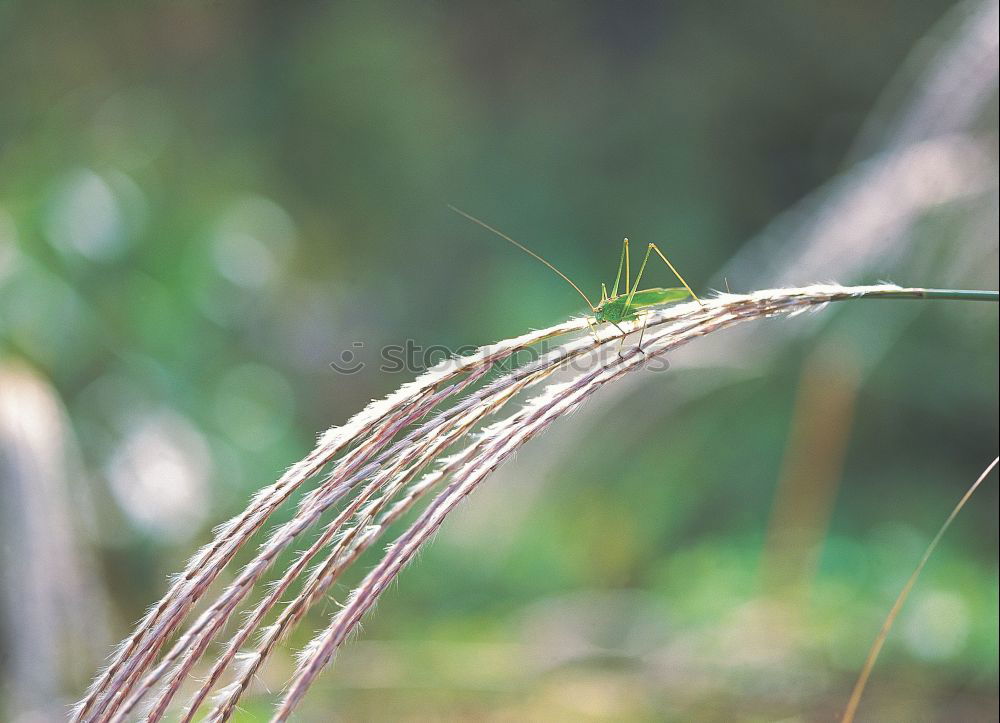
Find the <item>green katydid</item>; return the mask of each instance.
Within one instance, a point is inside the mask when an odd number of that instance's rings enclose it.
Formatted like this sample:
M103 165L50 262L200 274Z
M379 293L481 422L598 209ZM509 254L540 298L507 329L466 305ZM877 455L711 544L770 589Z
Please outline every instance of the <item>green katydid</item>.
M619 346L619 356L627 334L619 322L636 320L646 307L680 301L692 297L701 305L701 301L674 266L654 243L649 243L634 283L630 283L630 261L629 240L624 238L616 279L609 295L605 284L601 283L601 300L595 305L581 288L551 263L519 242L481 220L453 206L449 206L452 210L501 237L548 267L564 280L585 300L593 315L593 320L588 318L592 333L598 339L595 323L607 322L616 327L622 334ZM665 288L655 287L639 290L639 284L650 256L655 251L681 283L682 287ZM623 269L625 276L624 293L619 293L620 285ZM640 351L645 328L644 323L637 347Z

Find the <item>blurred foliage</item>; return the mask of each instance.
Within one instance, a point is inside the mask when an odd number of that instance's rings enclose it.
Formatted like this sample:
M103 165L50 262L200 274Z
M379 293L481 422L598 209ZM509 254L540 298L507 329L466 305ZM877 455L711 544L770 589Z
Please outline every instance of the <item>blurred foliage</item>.
M88 543L99 553L119 638L199 542L311 446L313 436L411 377L379 373L377 350L386 343L479 345L579 313L578 298L545 269L445 209L453 202L533 246L591 292L613 274L621 237L658 241L697 290L763 224L841 171L855 136L909 53L951 6L951 2L785 3L315 3L80 3L0 1L0 354L26 360L49 378L68 409L87 473L73 481L94 499ZM794 343L759 376L718 382L712 369L651 377L595 416L576 416L510 464L401 579L306 704L303 720L419 717L677 720L830 716L839 709L885 612L940 521L997 447L996 310L928 306L887 347L859 388L837 497L809 589L791 617L770 608L759 575L776 482L783 468L803 361L815 353L813 341ZM877 666L869 705L884 718L938 719L995 714L997 690L996 482L964 512L927 570ZM889 305L839 310L830 334L858 342L844 353L862 358ZM328 367L356 342L367 368L347 379ZM284 652L264 681L273 690L288 680L292 657ZM247 702L246 721L266 715L268 696ZM935 244L948 244L949 225L931 227ZM665 270L655 269L649 283L670 285ZM932 285L934 278L893 278L895 282ZM713 392L689 393L708 378Z

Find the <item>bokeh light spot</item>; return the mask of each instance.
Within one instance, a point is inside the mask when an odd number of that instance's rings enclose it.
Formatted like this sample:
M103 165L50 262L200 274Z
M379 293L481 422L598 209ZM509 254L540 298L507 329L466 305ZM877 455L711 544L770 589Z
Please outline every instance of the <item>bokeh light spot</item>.
M212 466L208 445L194 426L180 415L168 410L161 410L137 418L132 430L113 454L107 468L108 479L113 493L120 506L136 525L157 536L173 541L183 540L197 533L208 510L208 483Z
M247 288L260 288L274 281L280 274L292 249L295 236L295 226L287 212L271 200L258 196L247 196L232 203L221 215L215 230L213 242L213 254L216 265L221 275L235 284Z
M960 652L967 638L970 625L969 611L963 599L958 594L948 591L937 590L925 594L915 601L904 625L904 638L908 648L921 658L933 660L945 659L953 656Z
M43 220L43 233L53 246L64 251L73 251L93 261L105 261L115 258L124 247L126 225L123 207L112 186L101 176L89 169L78 169L63 176L56 184Z

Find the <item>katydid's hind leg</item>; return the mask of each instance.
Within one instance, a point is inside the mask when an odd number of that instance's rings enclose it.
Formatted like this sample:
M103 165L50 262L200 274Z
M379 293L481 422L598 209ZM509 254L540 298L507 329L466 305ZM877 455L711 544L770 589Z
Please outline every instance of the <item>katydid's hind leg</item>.
M648 258L650 250L655 250L656 252L686 289L699 304L705 306L701 300L665 255L654 243L650 243L647 252L646 257Z
M685 288L701 306L703 303L667 258L654 243L649 243L634 286L628 297L626 304L627 309L630 305L635 292L638 288L640 280L643 274L651 252L655 250L656 252L680 281Z
M631 290L628 294L625 306L626 311L630 307L634 293L638 290L640 281L642 277L652 249L652 244L650 244L645 255L637 275L635 283Z

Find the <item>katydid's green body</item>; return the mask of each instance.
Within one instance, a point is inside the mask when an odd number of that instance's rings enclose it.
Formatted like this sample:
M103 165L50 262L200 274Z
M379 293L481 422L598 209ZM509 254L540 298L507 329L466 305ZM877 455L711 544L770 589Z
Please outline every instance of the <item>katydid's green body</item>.
M627 238L623 240L619 267L612 291L608 294L606 286L601 284L601 301L595 305L577 285L552 264L517 241L482 221L461 210L451 206L454 211L489 230L513 244L548 267L573 287L586 302L593 314L592 331L597 339L593 323L610 323L622 332L619 354L626 335L626 331L618 325L622 322L637 320L642 310L646 307L681 301L691 297L701 303L697 296L679 273L655 244L650 242L634 283L630 283L630 263L629 242ZM665 289L657 287L639 290L638 286L650 256L654 250L684 286ZM619 293L623 270L625 279L624 293ZM641 352L642 333L640 334L639 347Z
M671 303L685 300L691 297L691 293L684 287L670 288L655 288L655 287L635 292L630 303L627 296L621 295L616 298L602 301L594 311L594 321L601 322L616 323L638 319L639 311L645 307Z
M639 311L644 307L680 301L691 297L698 298L666 257L653 243L649 244L642 264L636 277L634 285L630 283L630 263L629 242L627 238L623 240L619 266L612 292L609 297L605 284L601 288L601 301L595 306L587 300L594 314L594 320L599 323L606 322L616 325L621 322L634 320L638 318ZM684 287L638 289L638 285L642 277L650 255L654 250L682 283ZM625 290L623 294L618 293L623 270L625 274Z

